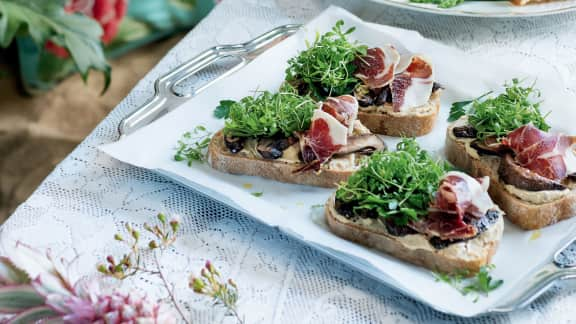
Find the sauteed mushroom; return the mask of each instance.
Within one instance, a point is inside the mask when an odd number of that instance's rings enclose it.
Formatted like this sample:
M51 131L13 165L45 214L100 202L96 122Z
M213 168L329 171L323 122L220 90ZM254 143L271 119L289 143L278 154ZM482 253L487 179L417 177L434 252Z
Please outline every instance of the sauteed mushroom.
M465 126L460 126L454 127L452 131L453 131L454 136L458 138L476 138L477 134L476 130L473 126L469 125L463 125Z
M231 153L237 153L241 151L244 147L244 144L245 138L240 137L228 136L224 136L225 146L229 149Z
M283 156L283 151L296 142L296 139L293 137L286 138L263 138L259 139L257 147L258 152L260 153L263 158L268 159L277 159Z
M386 147L384 142L377 136L373 134L366 134L362 135L354 136L349 136L347 141L347 145L342 147L336 154L347 154L356 152L365 154L369 154L375 151L380 150L384 150Z
M501 180L520 189L531 191L556 190L563 190L567 188L560 183L554 181L550 179L546 178L519 165L515 162L511 154L506 154L501 160L498 172Z
M509 147L505 146L494 137L489 137L482 141L478 140L471 142L470 146L478 151L479 153L489 155L496 155L501 156L506 153L510 151Z

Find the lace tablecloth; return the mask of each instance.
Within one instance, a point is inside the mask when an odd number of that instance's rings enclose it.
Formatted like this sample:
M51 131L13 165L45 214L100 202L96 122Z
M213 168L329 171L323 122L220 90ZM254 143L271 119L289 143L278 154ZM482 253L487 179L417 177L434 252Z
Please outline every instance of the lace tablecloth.
M122 118L146 101L153 94L153 83L156 78L205 49L217 44L246 41L278 25L309 20L328 5L326 1L256 0L229 0L223 2L164 58L111 113L79 147L64 160L36 191L9 219L2 227L2 241L4 250L16 239L41 248L48 248L63 256L81 255L80 271L94 273L95 264L109 254L120 254L122 250L112 236L123 228L124 223L139 224L152 221L158 211L182 215L182 234L175 247L166 254L163 264L171 282L175 284L177 297L185 305L194 323L231 322L235 320L213 309L204 297L195 295L187 288L188 275L199 271L206 259L210 259L220 268L223 276L234 278L240 287L239 311L249 323L311 323L442 322L447 321L541 323L566 323L576 319L576 290L573 284L564 284L549 291L527 309L510 314L486 316L474 319L461 319L445 315L415 301L310 248L288 238L275 229L261 225L210 199L153 173L116 162L96 150L97 145L117 140L117 124ZM427 37L500 62L520 62L529 70L535 62L556 73L570 91L576 91L576 13L558 15L551 17L512 19L486 19L433 16L379 5L364 1L342 1L335 2L367 20L417 30ZM136 277L123 283L157 298L165 298L165 292L155 278Z

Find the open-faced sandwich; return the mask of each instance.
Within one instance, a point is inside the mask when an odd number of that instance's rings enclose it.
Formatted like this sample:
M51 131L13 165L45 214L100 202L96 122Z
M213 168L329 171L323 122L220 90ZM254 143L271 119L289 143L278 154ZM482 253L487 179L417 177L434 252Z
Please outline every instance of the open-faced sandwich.
M446 154L449 161L456 166L475 176L487 176L491 178L490 194L512 222L525 229L538 229L576 215L576 156L573 147L575 141L574 137L549 132L550 128L533 97L535 90L531 87L522 87L516 79L512 84L508 85L505 92L495 97L471 102L466 109L453 113L453 118L463 115L448 127L447 133Z
M318 100L331 96L338 96L348 94L355 96L359 103L358 119L374 133L392 136L419 136L429 133L434 126L439 109L441 88L434 80L434 69L430 60L421 55L407 54L401 55L393 45L386 44L378 47L371 47L348 41L347 37L354 29L342 30L343 22L339 21L331 31L318 37L308 48L289 60L286 72L286 82L297 88L301 95L308 95Z
M359 166L361 160L375 151L386 149L385 145L379 137L373 134L357 120L358 103L354 97L347 95L326 98L324 102L316 102L308 97L298 95L292 87L285 86L277 93L263 92L253 97L246 97L236 102L224 101L218 109L220 116L226 118L224 128L212 137L208 151L208 162L214 168L223 172L265 177L279 181L327 187L333 187L350 176Z
M414 140L405 139L397 145L397 151L376 152L364 162L363 166L345 182L341 183L335 194L327 201L325 215L330 230L339 236L379 250L406 261L437 271L452 273L463 271L473 274L489 263L497 248L503 232L503 219L501 210L493 203L488 194L489 177L475 178L463 173L454 171L447 172L445 164L435 160L418 146Z

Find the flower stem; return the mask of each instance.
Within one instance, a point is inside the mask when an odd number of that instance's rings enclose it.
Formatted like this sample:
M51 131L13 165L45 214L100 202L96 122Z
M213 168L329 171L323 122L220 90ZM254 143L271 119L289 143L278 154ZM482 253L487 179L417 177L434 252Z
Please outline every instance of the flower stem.
M185 324L191 324L191 322L187 319L179 305L179 304L176 299L174 294L173 289L170 288L170 285L164 275L161 269L156 250L153 254L154 256L154 260L158 270L157 274L160 277L174 307L181 317Z
M233 307L229 306L228 308L231 313L237 318L238 322L238 323L243 324L244 324L244 321L240 316L236 310L235 307Z

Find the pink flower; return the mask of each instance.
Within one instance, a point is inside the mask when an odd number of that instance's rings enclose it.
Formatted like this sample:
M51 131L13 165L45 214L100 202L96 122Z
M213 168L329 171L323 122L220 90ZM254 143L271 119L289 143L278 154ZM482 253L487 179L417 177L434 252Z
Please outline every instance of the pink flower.
M78 12L93 18L101 25L103 32L101 39L104 44L110 43L118 31L121 22L127 11L127 0L70 0L65 8L66 12ZM66 58L70 55L67 50L51 41L46 42L46 50L61 58Z
M87 323L176 323L175 318L170 311L165 309L162 305L157 304L150 301L145 297L135 293L127 294L117 291L115 291L110 294L101 294L96 284L89 286L77 286L75 295L64 295L58 294L48 295L45 303L60 315L64 323L74 324Z

